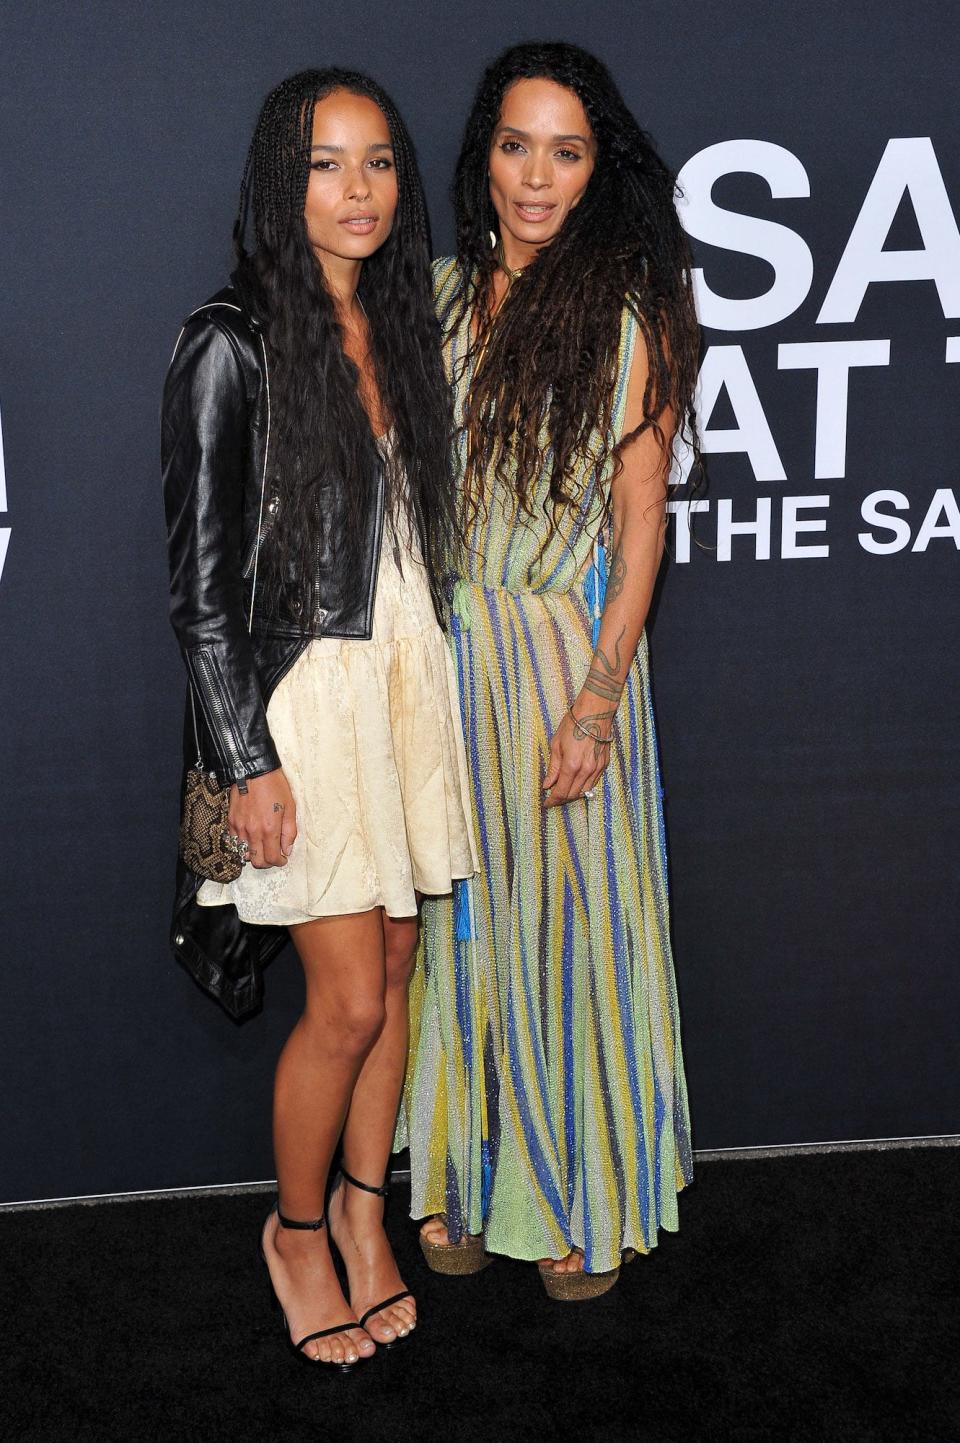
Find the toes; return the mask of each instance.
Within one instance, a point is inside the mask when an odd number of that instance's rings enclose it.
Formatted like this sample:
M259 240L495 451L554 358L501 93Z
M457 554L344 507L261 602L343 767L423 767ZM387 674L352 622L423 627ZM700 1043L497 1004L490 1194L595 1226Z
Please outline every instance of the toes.
M416 1308L408 1304L393 1305L380 1311L369 1319L366 1326L377 1343L388 1344L407 1336L416 1326Z
M363 1351L361 1344L364 1334L352 1332L346 1335L335 1335L330 1338L316 1340L307 1346L306 1351L309 1357L319 1363L333 1366L355 1363ZM373 1350L373 1346L367 1338L368 1352Z
M368 1321L366 1325L370 1333L377 1343L384 1344L394 1342L398 1333L389 1314L382 1311L373 1315Z
M375 1342L368 1332L360 1329L353 1329L346 1335L350 1352L354 1355L353 1361L358 1357L370 1357L375 1351Z
M449 1246L449 1234L443 1219L437 1217L426 1220L420 1231L427 1241L435 1245L444 1246Z
M335 1335L330 1344L330 1361L334 1364L347 1364L357 1361L357 1350L355 1345L349 1341L349 1335Z
M386 1324L393 1330L396 1336L403 1337L409 1333L411 1326L409 1316L395 1305L380 1315Z
M572 1273L582 1271L584 1260L583 1254L579 1250L575 1249L563 1257L558 1259L546 1258L538 1260L538 1266L548 1268L558 1273Z

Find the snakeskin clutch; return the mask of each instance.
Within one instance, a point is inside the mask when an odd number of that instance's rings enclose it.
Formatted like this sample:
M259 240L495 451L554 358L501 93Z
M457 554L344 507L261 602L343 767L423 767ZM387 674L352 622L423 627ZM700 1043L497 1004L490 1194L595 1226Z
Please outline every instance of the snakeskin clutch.
M221 883L228 883L240 876L244 862L233 840L228 821L230 787L220 788L215 774L195 765L186 772L180 828L180 854L186 866L199 877Z

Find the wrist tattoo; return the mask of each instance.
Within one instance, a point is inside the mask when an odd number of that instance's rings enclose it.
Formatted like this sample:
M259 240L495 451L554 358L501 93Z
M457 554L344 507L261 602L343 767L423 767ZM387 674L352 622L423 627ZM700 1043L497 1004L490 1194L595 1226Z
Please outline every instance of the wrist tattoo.
M582 739L591 739L603 746L609 744L611 738L604 735L601 729L602 725L610 721L616 713L612 710L598 712L577 716L571 708L569 713L573 721L575 734Z
M569 713L573 721L575 735L585 740L590 739L594 741L594 762L598 767L608 759L610 753L604 750L612 745L612 734L604 736L601 730L601 724L609 721L615 716L615 711L607 711L588 714L579 717L575 715L571 706Z
M585 714L579 716L574 714L571 709L571 714L576 724L580 726L594 725L595 726L612 719L615 714L614 710L608 710Z
M622 691L622 683L609 680L595 669L591 669L584 684L584 689L606 700L619 702Z

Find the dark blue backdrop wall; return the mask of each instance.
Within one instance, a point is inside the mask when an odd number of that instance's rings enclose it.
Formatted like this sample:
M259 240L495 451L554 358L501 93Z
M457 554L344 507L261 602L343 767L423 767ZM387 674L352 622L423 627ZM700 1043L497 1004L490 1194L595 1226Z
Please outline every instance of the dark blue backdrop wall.
M697 1146L705 1148L957 1132L957 575L960 521L956 498L960 379L960 163L953 91L960 41L950 3L743 3L504 4L256 3L5 4L0 21L2 196L0 200L0 394L5 472L0 471L2 1110L0 1200L269 1178L269 1083L274 1060L299 1004L297 968L287 954L270 969L265 1013L239 1028L196 990L165 949L174 844L182 674L167 622L157 454L158 390L181 317L223 281L238 176L259 99L292 68L335 60L371 69L397 96L419 145L440 250L451 242L447 184L467 103L482 61L517 38L558 35L589 45L611 64L638 115L685 178L684 219L697 241L704 336L703 409L713 482L691 546L681 523L659 595L652 633L671 848L676 947Z

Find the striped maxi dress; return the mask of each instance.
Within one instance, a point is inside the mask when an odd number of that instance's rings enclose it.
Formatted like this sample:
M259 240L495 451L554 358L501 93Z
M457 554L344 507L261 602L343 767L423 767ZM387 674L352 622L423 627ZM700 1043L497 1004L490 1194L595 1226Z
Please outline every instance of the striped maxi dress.
M488 1250L522 1259L563 1256L574 1246L583 1250L588 1272L614 1268L625 1248L647 1253L657 1242L658 1229L678 1227L677 1194L692 1176L689 1122L669 933L665 842L646 641L642 636L617 713L610 761L593 798L545 811L540 798L551 738L589 671L602 606L606 572L600 525L610 468L598 478L584 459L581 497L553 535L545 514L546 474L532 488L532 517L518 511L513 494L495 485L474 525L455 592L452 630L481 871L449 896L424 900L421 944L411 990L411 1051L396 1144L410 1143L413 1217L445 1213L451 1238L484 1231ZM622 435L626 388L638 328L624 309L613 430ZM444 338L459 422L470 375L462 373L469 319ZM461 281L455 260L435 263L437 306L442 318Z

